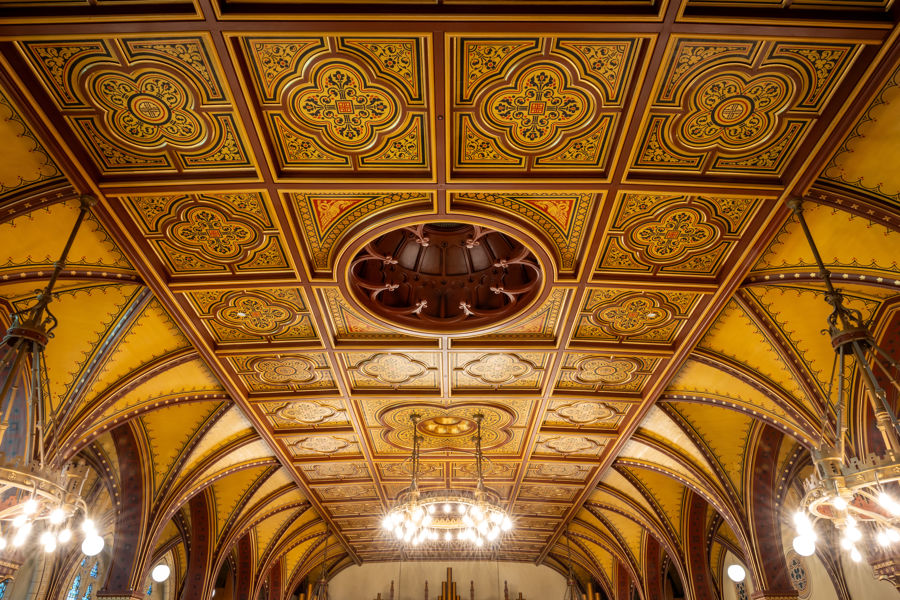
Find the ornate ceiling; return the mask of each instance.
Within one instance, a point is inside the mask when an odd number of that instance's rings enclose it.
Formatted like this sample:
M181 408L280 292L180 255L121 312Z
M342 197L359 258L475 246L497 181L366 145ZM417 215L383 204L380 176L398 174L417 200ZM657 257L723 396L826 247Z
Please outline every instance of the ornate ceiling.
M898 330L900 182L882 161L898 144L896 13L879 2L753 3L760 26L744 21L750 2L519 3L508 20L461 3L398 5L399 17L380 12L383 5L347 3L362 19L327 14L319 4L215 1L144 3L110 2L0 2L8 17L0 27L0 240L0 297L7 308L27 299L47 273L74 216L76 190L101 198L89 230L79 236L55 308L62 324L48 352L54 403L65 417L58 434L67 453L89 452L119 472L133 459L142 481L141 561L178 547L181 575L190 570L185 541L192 498L206 498L209 543L206 583L228 559L247 567L258 591L276 567L285 590L321 562L325 527L331 527L335 564L398 559L402 554L378 528L380 517L406 483L413 411L424 417L424 483L473 487L471 416L484 412L488 479L516 516L516 532L496 554L502 559L561 563L567 522L580 573L612 591L622 577L647 590L652 553L665 552L688 581L690 537L703 530L715 561L746 541L750 482L768 426L788 435L774 463L785 469L818 434L831 351L818 332L827 312L806 246L782 202L791 194L812 198L807 218L835 275L881 336ZM450 251L428 254L422 223L498 232L530 253L540 272L536 288L510 312L470 328L405 317L400 327L373 304L351 276L355 258L395 231L446 268ZM495 251L489 269L508 274L513 257ZM501 284L485 294L521 294Z

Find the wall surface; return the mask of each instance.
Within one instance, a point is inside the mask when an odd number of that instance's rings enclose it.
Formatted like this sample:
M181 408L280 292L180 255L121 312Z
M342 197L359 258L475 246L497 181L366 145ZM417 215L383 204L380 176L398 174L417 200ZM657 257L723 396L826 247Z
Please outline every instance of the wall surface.
M475 600L502 600L504 581L508 582L510 598L517 598L520 591L526 600L545 600L562 599L566 588L565 578L559 573L548 567L525 563L473 561L469 562L435 562L371 563L349 567L334 576L329 585L329 597L333 600L374 600L379 592L383 600L389 599L391 581L395 581L395 600L423 600L425 582L428 581L428 600L439 598L448 567L453 568L453 579L457 585L457 592L461 600L470 600L470 582L475 581Z

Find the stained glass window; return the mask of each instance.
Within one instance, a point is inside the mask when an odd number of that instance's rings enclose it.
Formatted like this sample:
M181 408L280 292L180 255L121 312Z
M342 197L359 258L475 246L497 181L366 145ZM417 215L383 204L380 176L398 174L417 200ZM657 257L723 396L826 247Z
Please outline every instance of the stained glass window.
M91 578L97 578L97 577L99 573L99 561L94 564L89 573Z
M0 583L0 600L2 600L5 596L6 590L10 580L5 580L1 582Z
M72 585L66 597L66 600L77 600L77 596L79 591L81 580L81 574L75 576L73 580Z
M91 600L92 596L91 597L93 586L93 584L89 584L85 593L83 597L82 596L82 600Z
M151 596L152 594L152 590L153 588L152 583L150 583L146 593L147 596Z

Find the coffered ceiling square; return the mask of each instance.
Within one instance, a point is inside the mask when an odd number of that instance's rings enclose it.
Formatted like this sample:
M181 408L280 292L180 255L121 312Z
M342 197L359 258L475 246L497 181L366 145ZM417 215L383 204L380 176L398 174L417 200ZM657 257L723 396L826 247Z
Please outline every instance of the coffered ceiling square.
M102 177L126 177L149 173L209 173L226 171L233 176L256 177L255 165L242 128L208 34L166 35L45 39L18 42L19 48Z
M376 515L381 516L384 511L381 502L366 501L364 502L351 502L335 504L331 509L331 513L337 517L355 517L361 515ZM377 522L372 524L377 526Z
M547 353L527 352L505 353L458 352L450 354L451 378L451 390L456 391L494 389L536 391L541 389L545 373L550 357Z
M560 330L560 326L564 319L569 306L572 290L565 288L556 288L551 291L544 303L535 309L526 317L510 325L505 326L490 334L465 338L456 338L452 341L454 346L476 345L483 344L535 343L543 345L555 345Z
M412 474L411 461L406 460L404 461L380 462L377 466L379 476L382 480L391 481L400 481L404 482L408 485ZM423 479L436 480L443 480L445 476L445 465L444 461L430 460L424 457L419 467L419 477Z
M485 463L483 467L483 475L487 481L508 480L515 480L520 464L515 462L492 460ZM475 461L453 461L451 465L452 479L457 480L464 481L468 480L473 481L477 479L477 467Z
M525 500L541 499L545 500L566 501L572 501L577 494L582 490L581 486L571 486L544 484L526 484L521 487L518 498Z
M281 395L289 393L307 392L319 394L336 391L336 384L326 355L319 351L299 354L241 354L228 356L226 360L242 380L251 393L271 393ZM279 405L262 405L267 414L271 410L273 423L278 423L276 419L293 420L313 419L316 414L328 419L344 411L337 400L318 404L304 404L282 410ZM339 419L347 419L345 414Z
M629 103L628 95L643 64L647 40L637 36L521 37L452 35L450 39L449 79L452 83L450 153L452 157L451 170L452 176L508 176L529 173L537 176L581 173L596 178L606 178Z
M334 457L354 456L360 454L359 442L355 434L347 433L312 433L287 436L281 439L294 459L310 459L321 460L323 456Z
M671 344L682 330L688 319L700 304L703 297L697 293L681 291L650 291L638 289L603 288L588 288L576 321L572 340L579 342L641 342L655 344Z
M551 401L544 419L544 425L554 427L571 427L609 430L616 431L633 405L628 403L594 400L596 399L556 398Z
M330 462L311 464L303 464L299 465L299 469L303 476L310 481L337 481L370 479L370 474L368 469L364 464L354 461L348 462Z
M554 462L537 462L531 461L525 476L529 480L547 480L551 481L566 480L582 482L586 480L592 469L589 465L579 464L573 464Z
M287 401L288 402L261 402L255 406L265 415L275 432L305 428L327 429L337 427L351 427L349 416L341 400L329 398L319 398L315 399ZM285 372L290 371L291 366L285 365L280 368Z
M565 354L559 377L556 386L556 392L581 392L592 391L597 392L610 391L639 392L661 361L658 357L603 355L570 352Z
M778 180L795 157L805 159L801 151L837 89L847 76L862 47L853 43L804 40L780 40L728 38L710 39L673 36L653 89L652 96L630 164L630 177L676 172L683 175L726 175L758 180Z
M334 484L323 486L316 486L313 488L322 500L346 500L351 499L355 501L360 500L367 500L379 498L374 485L367 483L353 483L349 484Z
M545 458L549 457L583 459L596 458L602 454L608 443L614 438L594 434L542 433L537 436L533 456L537 458Z
M196 317L218 343L290 341L318 342L318 336L310 314L304 292L298 288L267 288L265 289L215 290L189 292L184 294L190 307L195 311Z
M207 274L225 275L248 274L258 276L291 277L294 273L269 201L264 192L236 192L224 194L184 194L123 197L119 199L127 209L137 226L160 260L169 276Z
M340 357L353 391L402 389L427 390L439 393L441 388L440 375L440 357L437 353L419 352L413 354L381 352L343 352Z
M248 79L252 82L253 99L272 156L282 177L320 177L324 173L361 173L369 177L382 176L429 177L432 170L430 45L428 36L373 35L361 36L319 34L306 36L249 36L234 38L235 48L245 61Z
M766 201L760 198L729 196L709 196L626 192L617 198L601 248L596 275L620 275L624 272L632 274L715 277L723 271L727 259L740 244L741 237L750 232L749 226Z

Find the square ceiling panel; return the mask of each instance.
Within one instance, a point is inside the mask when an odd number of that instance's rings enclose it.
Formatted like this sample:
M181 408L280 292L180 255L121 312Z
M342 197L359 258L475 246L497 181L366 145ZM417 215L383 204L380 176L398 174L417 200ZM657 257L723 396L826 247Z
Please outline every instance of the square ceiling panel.
M323 173L380 177L430 178L432 170L432 148L430 98L430 45L428 36L372 36L316 35L312 36L250 36L233 39L236 52L240 54L252 85L252 98L262 130L280 177L322 178Z
M637 73L641 72L648 40L638 36L525 37L460 35L450 37L449 79L452 87L451 107L450 166L452 177L513 177L527 174L536 177L585 176L600 179L608 177L610 165L630 105L628 101Z
M257 177L254 160L210 39L205 33L179 36L164 35L123 37L84 37L20 42L19 47L81 145L100 177L107 179L138 177L143 174L183 173L198 177L227 171L230 177Z

